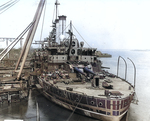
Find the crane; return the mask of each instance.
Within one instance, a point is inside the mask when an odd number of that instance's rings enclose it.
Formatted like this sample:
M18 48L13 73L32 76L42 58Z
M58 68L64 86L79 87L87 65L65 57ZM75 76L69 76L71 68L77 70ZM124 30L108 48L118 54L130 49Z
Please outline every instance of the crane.
M17 79L18 81L20 78L21 74L24 67L25 62L29 51L31 45L36 31L41 15L45 4L45 0L40 0L40 1L35 14L33 20L21 34L9 45L0 53L0 62L9 52L18 42L24 35L28 30L28 33L24 44L19 58L15 68L15 72L18 72ZM21 66L19 70L17 70L20 63L21 63ZM22 63L21 61L22 59Z
M45 4L45 0L40 0L37 10L33 19L34 24L33 25L30 29L26 38L22 51L19 58L16 66L15 71L18 72L17 78L17 80L19 80L24 66L28 53L34 37L38 24L41 16L42 12L43 9ZM17 70L22 58L23 58L20 69L21 70L17 71Z

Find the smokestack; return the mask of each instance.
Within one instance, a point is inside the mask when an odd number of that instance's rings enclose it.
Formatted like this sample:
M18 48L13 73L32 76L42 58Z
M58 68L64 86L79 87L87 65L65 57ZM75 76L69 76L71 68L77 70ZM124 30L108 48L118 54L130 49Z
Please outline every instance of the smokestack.
M56 19L56 36L55 41L58 42L59 42L59 35L60 37L59 32L59 19Z
M65 38L66 30L65 31L66 25L66 16L62 15L63 16L58 16L59 18L59 35L60 35L59 39L60 41L64 39Z

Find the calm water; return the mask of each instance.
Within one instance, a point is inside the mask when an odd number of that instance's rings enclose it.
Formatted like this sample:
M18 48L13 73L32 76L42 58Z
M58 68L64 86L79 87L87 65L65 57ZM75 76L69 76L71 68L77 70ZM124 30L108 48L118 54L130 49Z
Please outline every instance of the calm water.
M136 93L138 100L139 100L138 105L134 104L131 104L129 111L129 121L150 121L150 104L149 106L150 98L150 73L149 75L150 69L150 62L149 64L150 58L150 51L132 51L126 50L122 51L118 50L104 50L101 52L106 52L112 55L112 58L102 58L103 66L111 67L108 71L112 73L117 74L117 64L118 56L121 56L126 60L128 68L127 71L127 79L130 83L134 84L134 69L132 63L126 58L128 57L135 63L137 72L136 75ZM39 106L40 117L40 121L66 121L71 114L72 112L61 107L51 102L44 97L39 93L36 91L31 91L29 99L20 103L16 103L8 105L4 104L0 106L0 121L4 121L4 119L22 119L25 121L36 121L36 102L38 102ZM70 121L98 121L81 115L75 114L74 113L70 119ZM125 69L124 62L121 58L120 61L119 76L123 78L125 77Z

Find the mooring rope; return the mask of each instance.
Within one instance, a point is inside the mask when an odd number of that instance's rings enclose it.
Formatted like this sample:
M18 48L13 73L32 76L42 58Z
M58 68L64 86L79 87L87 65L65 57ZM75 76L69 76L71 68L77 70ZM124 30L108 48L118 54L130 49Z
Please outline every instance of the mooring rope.
M68 118L67 121L69 121L72 116L74 113L81 100L83 95L82 95L79 101L73 111Z

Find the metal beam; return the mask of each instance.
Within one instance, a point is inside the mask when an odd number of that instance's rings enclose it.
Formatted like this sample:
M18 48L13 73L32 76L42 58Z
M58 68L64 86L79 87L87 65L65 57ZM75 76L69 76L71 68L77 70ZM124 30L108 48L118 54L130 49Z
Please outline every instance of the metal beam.
M134 88L135 90L136 80L136 67L132 60L130 58L126 58L129 59L131 61L134 67Z
M120 56L118 58L117 71L117 76L118 78L119 67L119 63L121 57L125 63L125 80L126 82L127 72L127 64L124 58Z
M24 35L29 29L32 25L34 23L30 23L24 31L11 43L0 53L1 58L0 56L0 61L3 60L3 59L9 52L19 41L20 40L21 40Z
M36 31L40 18L40 17L42 13L43 8L45 3L45 0L41 0L38 7L36 14L35 20L35 24L33 25L31 33L30 32L27 34L30 34L29 39L27 44L26 49L24 53L23 61L22 62L19 73L18 72L17 79L19 80L21 74L26 60L29 50L31 45Z
M23 56L26 49L26 47L28 43L30 37L33 30L33 25L32 27L29 31L27 36L22 50L17 63L15 69L16 70L17 70ZM35 23L39 10L40 4L39 4L34 17L33 20Z

